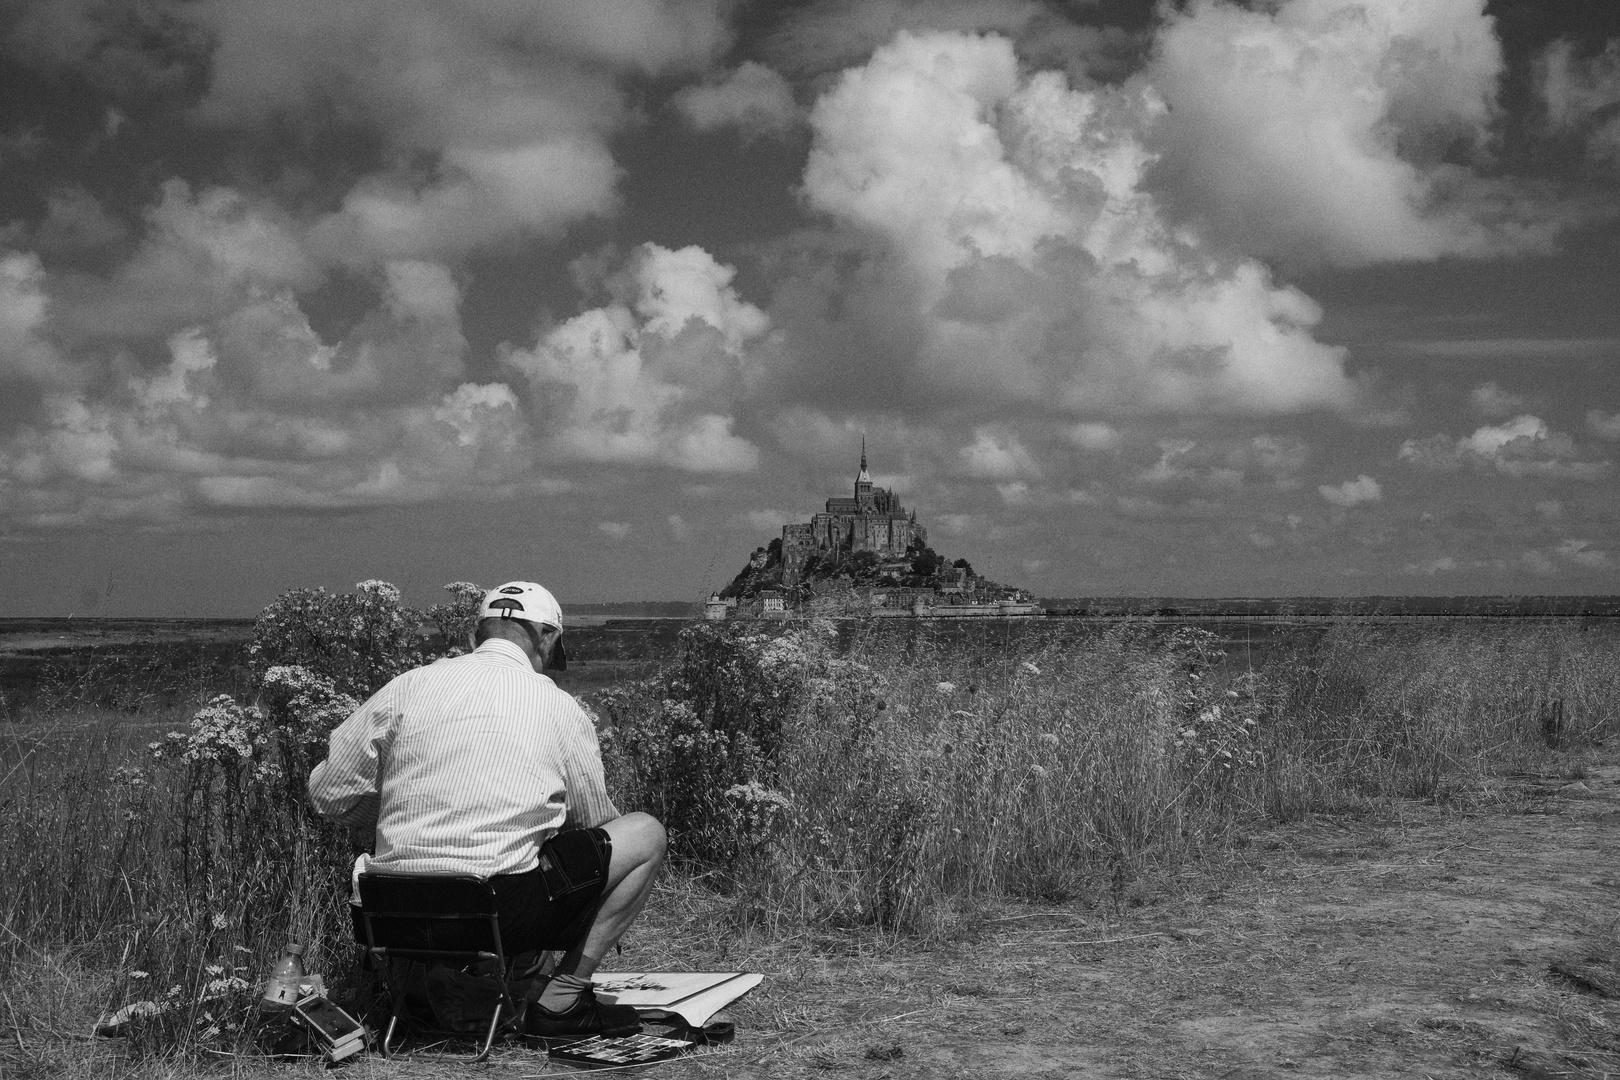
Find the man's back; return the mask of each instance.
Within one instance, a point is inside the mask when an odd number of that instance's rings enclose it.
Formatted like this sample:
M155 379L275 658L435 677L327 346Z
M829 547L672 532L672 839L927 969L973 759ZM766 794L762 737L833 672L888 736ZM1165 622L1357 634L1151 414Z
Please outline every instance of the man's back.
M379 691L333 734L329 758L311 775L310 793L318 811L339 818L360 809L366 795L378 791L374 867L398 872L500 874L524 872L535 867L537 848L565 823L594 827L619 815L605 793L595 732L583 710L548 678L533 671L520 649L506 640L490 639L472 653L406 672Z

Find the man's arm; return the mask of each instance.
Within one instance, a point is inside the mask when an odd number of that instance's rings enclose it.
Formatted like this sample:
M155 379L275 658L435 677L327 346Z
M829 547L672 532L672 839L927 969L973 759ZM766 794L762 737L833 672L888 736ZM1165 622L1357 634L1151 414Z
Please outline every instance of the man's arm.
M590 715L574 702L574 729L565 741L564 773L567 795L567 825L595 828L622 815L607 793L598 737Z
M397 717L395 705L397 678L381 689L329 735L327 759L314 768L308 782L310 801L317 813L359 834L374 831L379 808L380 784L378 773L379 748L390 736Z

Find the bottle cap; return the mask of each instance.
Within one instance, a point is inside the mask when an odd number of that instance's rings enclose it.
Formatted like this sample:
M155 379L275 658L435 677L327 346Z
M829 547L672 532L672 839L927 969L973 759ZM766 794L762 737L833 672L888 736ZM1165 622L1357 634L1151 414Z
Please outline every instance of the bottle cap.
M286 952L292 955L300 956L305 952L305 947L303 943L294 940L287 945Z

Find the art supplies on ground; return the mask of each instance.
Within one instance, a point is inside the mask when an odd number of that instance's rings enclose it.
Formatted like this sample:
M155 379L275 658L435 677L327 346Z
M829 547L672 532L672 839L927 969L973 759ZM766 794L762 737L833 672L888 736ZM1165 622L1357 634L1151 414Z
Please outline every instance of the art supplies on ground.
M761 983L764 975L756 973L728 972L663 972L635 973L605 972L593 976L593 988L602 1002L632 1006L647 1019L676 1018L690 1028L703 1029L713 1016Z
M293 1010L294 1022L309 1033L312 1041L324 1052L330 1064L335 1064L362 1052L370 1044L370 1033L362 1023L346 1011L321 995L311 995L297 1000Z
M686 1040L667 1038L645 1034L617 1037L597 1036L553 1047L549 1051L549 1057L570 1063L588 1066L622 1067L647 1064L672 1058L693 1048L695 1044Z

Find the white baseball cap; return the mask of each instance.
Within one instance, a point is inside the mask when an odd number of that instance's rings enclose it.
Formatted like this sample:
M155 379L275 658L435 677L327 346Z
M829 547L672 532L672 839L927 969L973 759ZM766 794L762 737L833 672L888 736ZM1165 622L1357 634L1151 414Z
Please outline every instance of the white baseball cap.
M537 583L525 581L513 581L497 587L486 593L481 601L478 619L491 618L515 619L553 627L562 631L562 614L557 599L546 589ZM559 637L549 666L558 670L565 670L567 665L566 651Z

